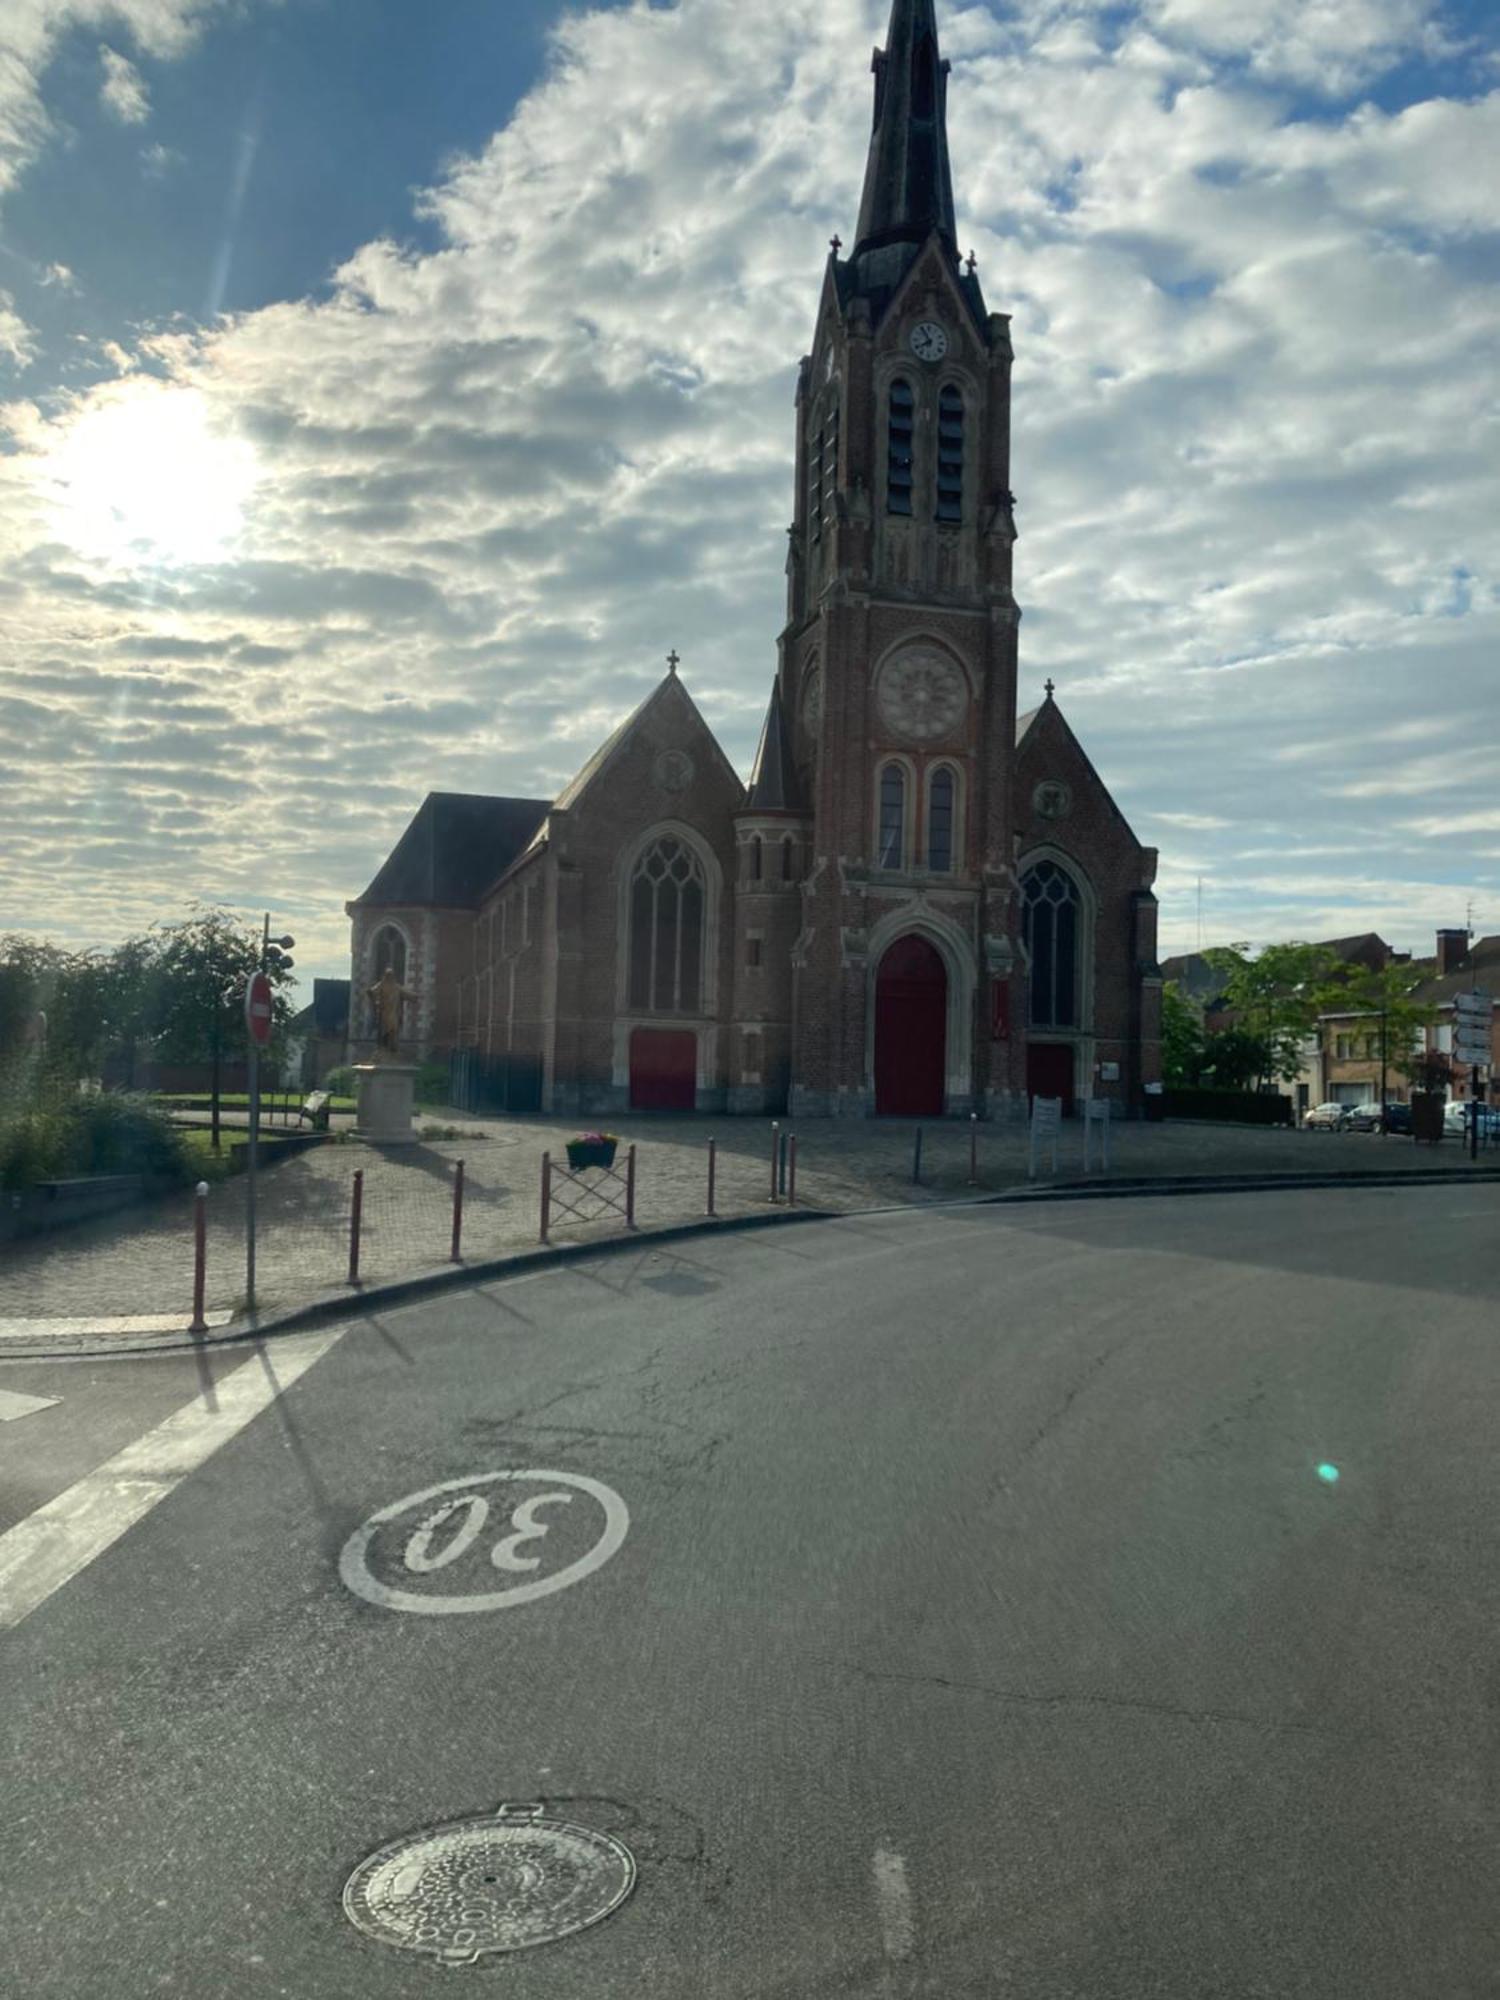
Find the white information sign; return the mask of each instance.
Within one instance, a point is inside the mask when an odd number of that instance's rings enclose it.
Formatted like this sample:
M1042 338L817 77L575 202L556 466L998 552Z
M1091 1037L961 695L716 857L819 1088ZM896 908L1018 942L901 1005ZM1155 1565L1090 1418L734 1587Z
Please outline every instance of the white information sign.
M1036 1178L1039 1151L1044 1147L1050 1148L1050 1173L1055 1174L1057 1170L1057 1144L1061 1121L1062 1105L1061 1099L1033 1098L1031 1111L1029 1157L1029 1179Z
M600 1482L578 1474L548 1470L504 1470L450 1480L407 1496L373 1514L346 1542L339 1560L340 1577L351 1591L381 1608L419 1615L462 1615L510 1608L558 1592L601 1568L621 1547L629 1530L629 1512L618 1494ZM500 1589L476 1589L496 1574L524 1579Z

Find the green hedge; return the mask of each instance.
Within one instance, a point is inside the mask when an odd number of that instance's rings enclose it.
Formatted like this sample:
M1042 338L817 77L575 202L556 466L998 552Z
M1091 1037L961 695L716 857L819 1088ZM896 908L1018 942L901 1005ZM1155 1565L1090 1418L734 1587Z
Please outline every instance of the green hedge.
M144 1174L182 1183L195 1177L189 1148L170 1120L138 1099L111 1092L84 1096L59 1089L7 1107L0 1115L0 1188L20 1190L48 1180L119 1174Z
M1226 1091L1189 1087L1168 1087L1164 1093L1164 1114L1165 1118L1216 1120L1270 1126L1290 1126L1294 1123L1292 1099L1276 1093Z

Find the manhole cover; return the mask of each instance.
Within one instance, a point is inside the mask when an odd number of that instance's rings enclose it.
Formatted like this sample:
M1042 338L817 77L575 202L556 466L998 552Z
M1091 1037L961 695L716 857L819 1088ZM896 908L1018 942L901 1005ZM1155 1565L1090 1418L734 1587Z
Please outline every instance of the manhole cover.
M612 1914L630 1894L637 1873L631 1851L609 1835L544 1817L542 1806L506 1806L495 1815L454 1821L392 1842L366 1859L351 1875L344 1892L344 1912L360 1931L382 1943L431 1956L447 1966L473 1965L482 1955L522 1950L570 1936Z

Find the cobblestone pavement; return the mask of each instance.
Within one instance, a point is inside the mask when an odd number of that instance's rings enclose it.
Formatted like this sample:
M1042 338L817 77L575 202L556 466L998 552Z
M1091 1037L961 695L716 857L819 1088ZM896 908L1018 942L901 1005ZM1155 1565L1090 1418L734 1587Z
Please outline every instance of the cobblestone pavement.
M364 1172L360 1273L366 1283L443 1267L449 1259L456 1161L465 1161L464 1258L476 1261L533 1246L538 1242L540 1173L544 1151L565 1167L564 1143L578 1128L541 1119L489 1120L452 1115L451 1124L418 1123L428 1133L458 1129L458 1137L430 1137L412 1148L379 1150L341 1136L278 1163L259 1178L258 1297L262 1311L282 1309L347 1282L353 1175ZM192 1197L185 1195L0 1250L0 1340L22 1320L177 1313L185 1326L192 1300ZM944 1199L1023 1186L1027 1178L1027 1136L1020 1121L977 1126L978 1183L970 1184L970 1128L966 1122L935 1122L923 1128L922 1183L912 1183L916 1127L913 1123L815 1120L798 1123L798 1204L839 1211ZM1430 1148L1378 1135L1302 1133L1188 1123L1126 1124L1112 1128L1109 1180L1314 1172L1361 1172L1468 1167L1456 1141ZM766 1210L770 1201L771 1130L766 1120L659 1117L615 1121L624 1143L637 1146L636 1220L643 1225L689 1220L706 1212L708 1139L717 1138L717 1212L724 1217ZM216 1185L210 1197L207 1304L221 1312L243 1306L245 1183L242 1177ZM1083 1127L1068 1123L1059 1138L1056 1171L1041 1182L1083 1178ZM565 1243L619 1231L624 1218L607 1210L596 1224L559 1217L552 1238ZM1481 1164L1500 1165L1493 1148Z

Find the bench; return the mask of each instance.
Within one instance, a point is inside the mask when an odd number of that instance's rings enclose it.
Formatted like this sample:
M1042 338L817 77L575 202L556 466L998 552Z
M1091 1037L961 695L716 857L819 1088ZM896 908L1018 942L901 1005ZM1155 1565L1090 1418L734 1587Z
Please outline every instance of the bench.
M314 1091L309 1093L299 1109L299 1123L304 1120L308 1121L316 1132L329 1130L331 1093L324 1091Z

